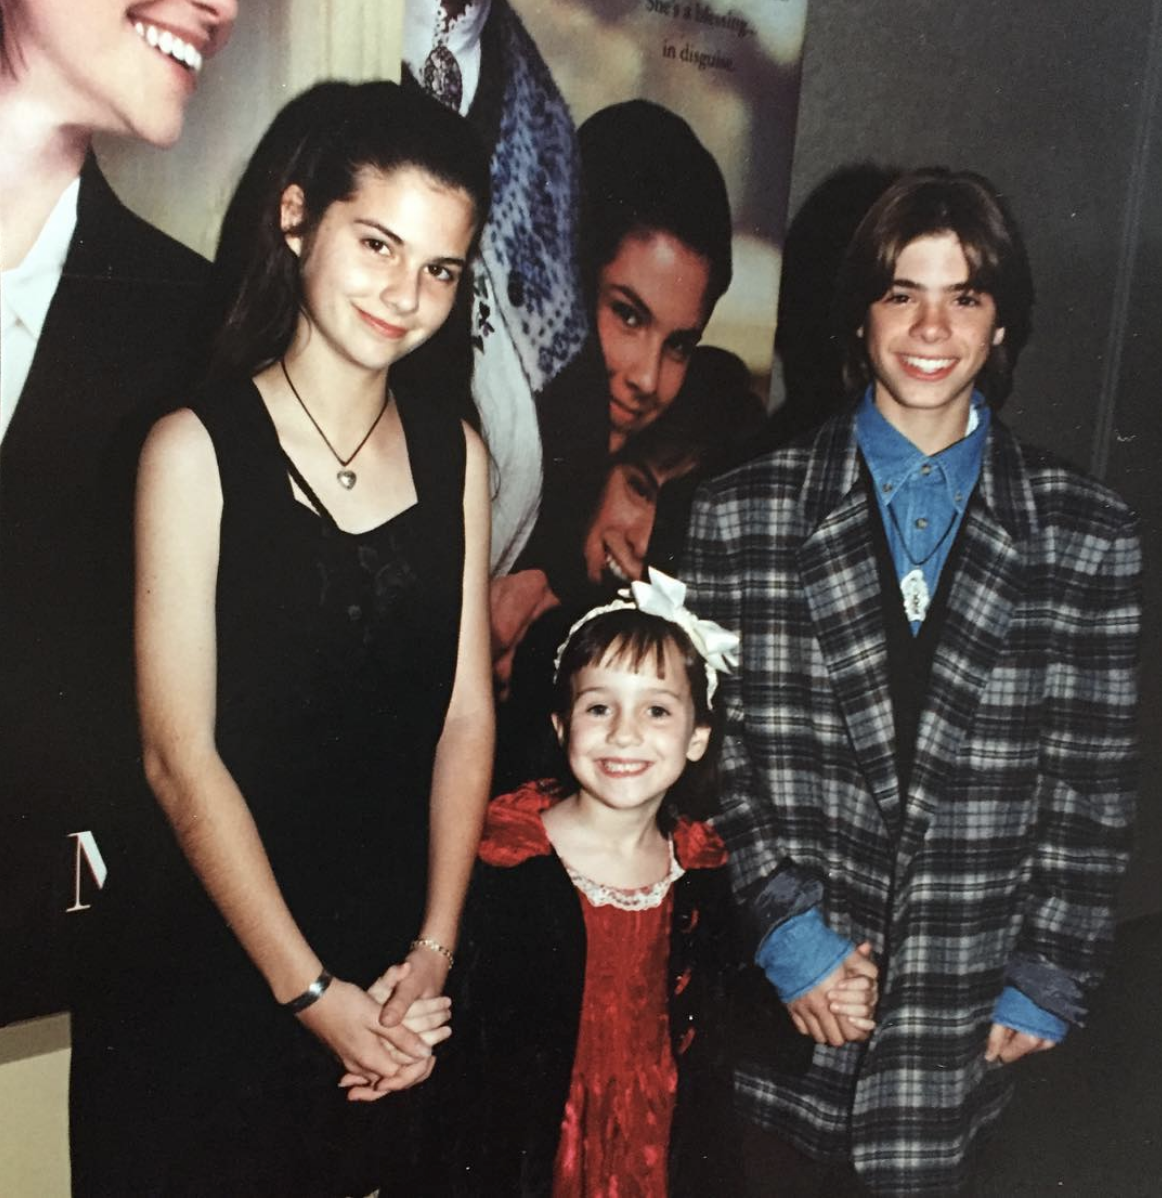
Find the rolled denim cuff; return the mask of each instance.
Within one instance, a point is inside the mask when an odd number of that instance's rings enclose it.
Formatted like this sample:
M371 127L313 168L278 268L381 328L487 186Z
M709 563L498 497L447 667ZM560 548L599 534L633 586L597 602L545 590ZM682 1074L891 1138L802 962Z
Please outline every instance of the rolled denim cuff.
M827 927L818 909L814 907L781 923L764 938L754 958L784 1002L791 1002L816 986L837 968L856 949L853 944Z
M812 871L801 868L790 862L785 862L774 873L751 888L744 901L744 917L755 944L759 946L773 929L821 904L824 896L824 887L821 879Z
M1083 1026L1086 1014L1086 995L1076 979L1043 959L1015 951L1005 971L1004 985L1018 990L1043 1010L1072 1026Z
M1065 1038L1070 1026L1065 1021L1046 1011L1015 987L1005 986L995 1005L993 1016L993 1021L1009 1028L1058 1043Z

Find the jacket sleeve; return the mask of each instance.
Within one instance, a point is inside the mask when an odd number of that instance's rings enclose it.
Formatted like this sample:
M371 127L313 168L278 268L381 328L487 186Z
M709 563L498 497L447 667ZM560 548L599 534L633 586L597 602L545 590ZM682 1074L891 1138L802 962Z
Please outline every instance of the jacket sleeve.
M824 881L816 872L796 864L781 833L779 813L770 774L754 767L744 718L746 705L765 695L773 703L774 664L762 660L758 646L747 643L748 612L755 611L755 620L776 618L769 596L755 591L763 586L761 578L743 575L742 523L752 514L733 497L720 497L711 486L700 490L694 504L681 577L689 587L688 605L699 617L712 619L741 637L739 665L734 674L722 675L715 701L723 731L719 770L719 815L714 821L728 848L733 889L741 908L743 947L752 956L771 931L789 919L821 904L824 894Z
M1136 776L1137 653L1140 618L1140 547L1133 518L1127 515L1121 526L1106 538L1081 537L1058 560L1062 578L1055 590L1054 636L1043 704L1037 803L1038 823L1020 935L1004 980L1046 1011L1074 1025L1084 1022L1088 993L1101 978L1111 947L1116 892L1128 858Z

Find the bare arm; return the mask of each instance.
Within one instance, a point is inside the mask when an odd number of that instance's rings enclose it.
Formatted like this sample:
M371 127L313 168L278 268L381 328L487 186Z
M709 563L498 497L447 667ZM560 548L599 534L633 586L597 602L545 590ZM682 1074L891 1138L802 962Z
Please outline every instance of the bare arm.
M188 860L220 912L270 987L273 1006L301 994L324 966L304 938L282 896L249 809L215 746L216 644L215 602L222 494L209 433L192 412L183 409L159 423L150 434L142 454L137 500L137 671L146 775ZM378 1006L363 990L338 978L318 1001L298 1017L347 1065L379 1078L394 1079L400 1070L377 1026ZM427 1057L431 1051L416 1037L416 1057Z

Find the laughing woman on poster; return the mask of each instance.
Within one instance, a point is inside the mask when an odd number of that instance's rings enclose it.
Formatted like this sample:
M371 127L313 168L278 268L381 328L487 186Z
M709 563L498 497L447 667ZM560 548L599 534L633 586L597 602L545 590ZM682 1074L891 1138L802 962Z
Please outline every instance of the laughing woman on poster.
M131 212L113 192L92 149L95 135L166 148L175 144L204 76L225 65L211 60L228 44L239 0L107 0L0 0L0 564L0 954L6 977L0 992L0 1025L72 1007L75 1016L98 994L105 951L117 933L108 927L107 900L123 883L137 828L134 808L124 800L140 776L132 686L132 494L137 455L149 424L172 406L173 390L198 357L196 330L208 265L193 252Z
M380 84L323 84L290 104L264 138L228 213L222 248L245 247L245 259L224 264L234 283L211 386L154 428L142 454L137 522L139 691L147 775L191 868L166 879L164 937L172 946L163 1001L135 1042L137 1143L165 1158L146 1178L120 1178L120 1193L344 1194L370 1191L385 1162L406 1167L413 1104L395 1093L427 1078L449 1014L443 991L486 798L492 739L487 613L488 501L484 447L435 397L393 393L391 367L435 332L447 317L488 202L487 164L465 122L425 97Z

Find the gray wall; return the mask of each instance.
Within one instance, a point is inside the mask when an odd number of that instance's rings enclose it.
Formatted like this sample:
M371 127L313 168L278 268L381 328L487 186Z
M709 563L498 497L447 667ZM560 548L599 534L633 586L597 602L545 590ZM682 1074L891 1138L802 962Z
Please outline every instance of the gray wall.
M1120 491L1142 516L1147 558L1142 727L1144 753L1138 843L1122 906L1126 916L1162 909L1162 489L1162 285L1162 0L972 0L810 0L791 204L793 216L837 170L863 163L903 167L942 164L984 172L1006 193L1026 235L1038 291L1034 336L1022 359L1005 417L1023 437L1052 449L1103 478Z

